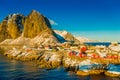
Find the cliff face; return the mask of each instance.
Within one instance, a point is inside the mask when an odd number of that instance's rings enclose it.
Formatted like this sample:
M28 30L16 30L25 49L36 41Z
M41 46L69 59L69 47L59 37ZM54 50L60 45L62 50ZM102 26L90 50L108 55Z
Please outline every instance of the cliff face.
M24 25L24 27L23 36L26 37L32 38L45 31L50 31L48 32L52 33L51 26L47 18L42 15L38 12L37 13L34 9L26 18Z
M20 36L23 29L23 26L24 16L19 14L16 14L12 15L8 15L3 21L0 25L0 41L4 41L3 40L11 38L14 39Z
M0 25L0 42L8 38L11 38L10 34L8 32L7 27L8 29L7 21L5 19Z
M19 14L14 14L10 16L9 15L7 22L8 28L7 29L12 39L14 39L20 36L22 32L23 28L24 21L25 17L23 15Z

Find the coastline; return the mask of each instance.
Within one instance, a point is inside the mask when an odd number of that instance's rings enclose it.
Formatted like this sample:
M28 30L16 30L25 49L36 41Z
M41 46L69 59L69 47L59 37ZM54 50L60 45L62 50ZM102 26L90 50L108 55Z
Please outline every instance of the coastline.
M3 52L3 55L7 56L8 58L24 61L35 61L39 68L54 69L59 67L62 66L64 67L66 71L72 71L76 73L78 75L84 76L93 75L105 74L107 76L116 77L120 77L120 73L116 74L116 72L111 72L106 68L110 65L108 64L112 64L119 65L120 63L120 58L114 59L116 58L110 58L112 59L106 58L94 58L88 57L84 56L86 57L81 57L73 55L70 56L68 50L64 50L64 49L56 51L52 50L39 49L33 48L25 48L24 47L17 49L18 48L14 48L10 50L5 50L7 51ZM86 66L91 66L87 68L85 68ZM80 67L82 67L86 69L81 70L83 69Z

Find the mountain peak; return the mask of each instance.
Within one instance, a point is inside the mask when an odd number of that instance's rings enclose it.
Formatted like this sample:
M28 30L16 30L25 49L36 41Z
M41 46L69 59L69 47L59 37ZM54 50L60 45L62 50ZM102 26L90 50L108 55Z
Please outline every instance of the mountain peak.
M39 15L44 16L42 14L35 10L32 10L29 15Z
M32 38L36 36L42 32L46 31L47 30L51 31L52 32L51 26L49 20L41 14L35 10L32 10L30 14L26 17L25 21L24 26L23 36L27 37Z
M39 12L33 9L31 12L38 12L39 14Z
M10 14L3 19L8 21L13 19L15 21L19 20L24 17L26 17L22 14L18 13L17 14L13 13L15 14Z

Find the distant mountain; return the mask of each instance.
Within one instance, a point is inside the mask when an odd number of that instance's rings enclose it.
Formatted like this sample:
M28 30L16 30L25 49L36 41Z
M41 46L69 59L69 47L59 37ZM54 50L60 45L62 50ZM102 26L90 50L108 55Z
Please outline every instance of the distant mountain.
M59 39L63 41L70 41L79 42L79 40L75 38L72 34L64 30L65 31L54 30L54 32L58 35L58 39Z
M75 37L81 42L79 43L88 42L95 42L95 40L93 40L83 37L77 36L79 37Z
M72 35L72 34L64 30L65 31L54 30L56 34L60 35L61 36L60 39L62 37L61 41L63 39L66 41L74 41L78 43L89 42L93 42L95 41L84 37L78 36L77 37Z

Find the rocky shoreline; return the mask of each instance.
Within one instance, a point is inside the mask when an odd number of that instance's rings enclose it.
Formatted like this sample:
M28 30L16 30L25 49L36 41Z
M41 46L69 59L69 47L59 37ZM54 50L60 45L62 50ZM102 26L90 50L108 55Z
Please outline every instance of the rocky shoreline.
M120 60L119 58L117 59L111 58L113 59L105 58L91 58L87 56L82 57L71 55L69 55L69 51L65 50L61 50L55 51L42 49L30 48L23 48L25 47L19 49L15 48L11 49L13 50L8 50L3 53L3 54L9 58L23 61L36 61L36 65L37 64L39 68L54 69L59 67L62 66L64 67L66 71L72 71L76 73L78 75L84 76L93 75L97 75L103 73L108 76L115 77L120 77L120 73L119 68L120 64ZM118 70L118 72L116 71L113 70L117 70ZM116 67L113 67L114 65ZM112 68L114 69L112 70L111 70Z

